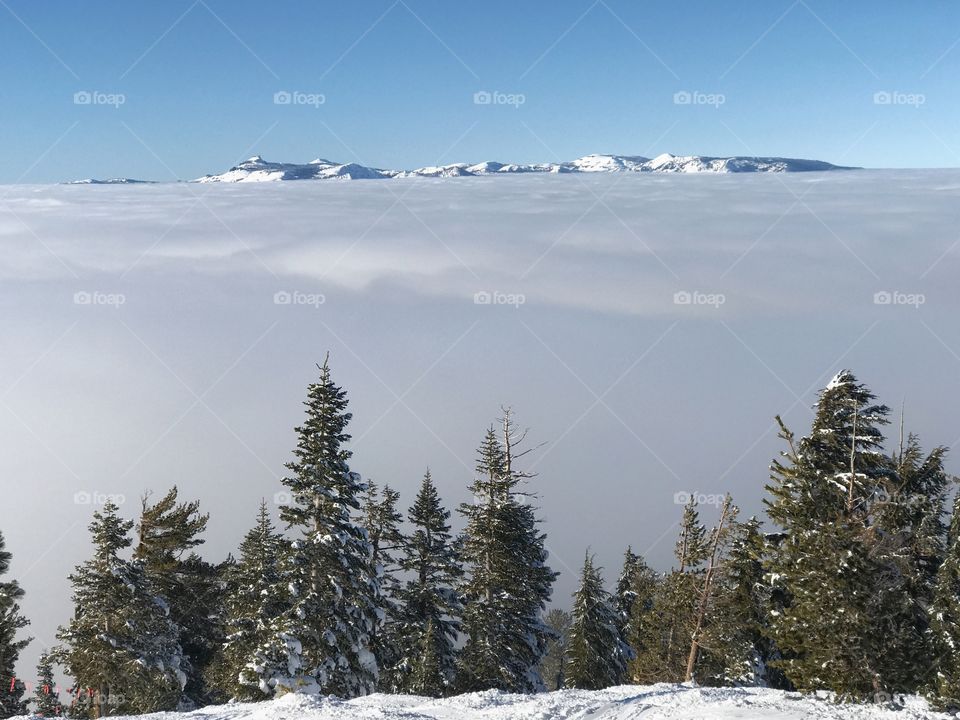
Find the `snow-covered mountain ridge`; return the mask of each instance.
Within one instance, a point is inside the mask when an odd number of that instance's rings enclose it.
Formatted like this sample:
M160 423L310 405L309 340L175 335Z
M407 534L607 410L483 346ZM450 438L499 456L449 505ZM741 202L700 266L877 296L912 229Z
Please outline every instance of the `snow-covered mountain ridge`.
M603 172L610 173L635 172L704 173L801 172L851 169L816 160L770 157L730 157L676 156L666 153L651 159L645 157L595 154L566 162L534 164L513 164L490 161L475 164L459 163L418 168L413 170L394 170L369 167L356 163L341 163L320 158L305 164L269 162L258 155L242 162L223 173L205 176L196 180L201 183L220 182L254 182L300 180L351 179L384 179L414 177L464 177L502 175L522 173L584 173Z

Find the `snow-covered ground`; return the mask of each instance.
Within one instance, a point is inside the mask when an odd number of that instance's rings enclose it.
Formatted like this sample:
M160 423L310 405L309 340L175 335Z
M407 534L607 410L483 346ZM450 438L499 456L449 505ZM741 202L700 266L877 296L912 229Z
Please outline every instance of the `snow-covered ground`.
M867 705L841 705L792 693L763 689L699 688L662 684L651 686L623 686L600 691L567 690L536 695L512 695L492 691L468 694L439 700L410 696L374 695L348 701L293 695L269 702L210 707L186 714L165 713L149 716L158 720L568 720L656 720L669 718L675 720L766 720L837 719L850 720L864 718L908 720L923 718L946 718L951 716L930 711L923 700L908 697L904 707L897 709Z

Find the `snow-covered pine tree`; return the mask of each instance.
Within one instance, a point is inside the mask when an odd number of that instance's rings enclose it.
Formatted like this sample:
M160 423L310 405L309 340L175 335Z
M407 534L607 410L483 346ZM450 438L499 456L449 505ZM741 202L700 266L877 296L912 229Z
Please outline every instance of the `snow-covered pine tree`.
M889 459L881 451L884 438L880 428L887 423L888 407L874 403L874 395L847 370L839 372L820 394L810 434L799 441L781 424L781 434L790 448L772 466L767 504L770 517L785 533L771 557L771 578L786 591L785 609L772 619L773 636L784 657L777 663L792 684L802 690L828 689L847 699L877 697L891 690L890 678L883 676L885 647L883 607L889 607L888 598L900 589L890 582L883 556L875 553L876 536L870 528L869 501L894 473Z
M627 663L632 657L632 653L621 637L617 613L611 597L604 587L600 568L595 567L592 556L586 554L579 589L574 593L573 616L564 681L565 687L597 690L619 684L626 674Z
M19 631L30 623L20 612L19 600L23 597L24 591L16 580L0 580L0 719L23 714L26 710L26 703L23 699L25 688L24 684L16 678L15 666L21 652L31 641L26 638L18 638ZM9 571L12 555L5 548L5 540L0 532L0 579Z
M257 671L257 651L271 639L271 623L290 606L283 571L285 555L288 545L281 534L276 531L265 502L261 502L256 524L245 536L240 546L240 557L230 574L229 590L226 601L226 639L219 662L217 677L227 695L241 701L252 701L270 698L275 690L269 686L269 679Z
M926 693L932 705L941 710L955 713L960 711L960 495L954 502L949 532L946 556L937 573L933 600L930 610L930 624L931 646L934 654L933 675L927 682Z
M192 550L205 542L201 536L207 526L209 515L200 513L198 501L180 502L178 488L174 486L154 504L149 504L149 493L143 497L141 515L137 527L137 540L133 557L141 562L154 588L158 590L169 606L171 619L178 627L180 643L187 661L184 668L187 675L185 698L187 705L204 706L219 699L217 689L206 687L205 674L225 639L220 609L223 605L222 586L217 567L205 561Z
M282 480L291 495L289 503L280 507L281 518L300 535L291 543L290 578L291 607L275 622L271 639L259 654L256 671L270 678L268 684L278 692L320 692L347 698L374 692L379 671L370 646L372 634L378 630L382 621L378 578L370 571L371 547L367 534L358 521L361 494L365 488L358 474L351 471L348 463L352 454L345 446L351 437L345 432L351 416L345 391L333 382L328 363L325 359L318 382L309 385L304 424L297 428L298 442L294 460L287 465L290 475Z
M463 552L468 574L463 589L465 608L463 625L466 639L458 661L458 686L461 691L500 689L512 692L534 692L544 688L538 669L550 632L541 618L557 574L546 565L547 555L533 504L534 496L524 491L520 483L532 476L516 469L513 463L529 451L517 451L526 433L517 433L509 410L504 409L501 438L491 426L480 446L476 477L470 488L476 501L461 505L460 512L467 520Z
M548 640L547 649L540 666L540 673L544 680L548 691L553 691L563 688L565 683L565 669L569 644L569 636L573 620L570 613L560 608L550 608L545 617L545 622L554 635Z
M641 570L643 558L633 553L632 547L628 546L625 552L622 569L615 587L614 596L620 630L625 633L636 597L633 587L637 573Z
M877 607L871 612L885 623L881 629L885 637L885 647L881 662L881 674L895 691L910 693L920 692L930 675L930 659L937 655L931 643L929 610L933 602L937 571L945 558L947 533L943 518L950 479L943 466L946 448L939 447L924 455L918 437L911 434L904 440L901 419L901 438L898 449L891 458L895 473L870 503L870 537L872 541L872 555L883 565L885 584L890 590L876 596Z
M58 688L54 677L53 662L48 653L43 653L40 658L37 667L38 681L34 691L34 714L44 718L63 716L64 709L60 701Z
M379 579L380 589L380 607L384 615L382 627L371 634L370 647L376 658L380 673L378 689L384 692L391 692L397 683L392 671L397 666L403 653L402 647L411 639L405 636L401 627L400 581L398 577L399 567L396 556L403 551L404 537L400 530L402 516L397 509L400 495L386 484L382 492L373 481L368 480L362 508L365 528L371 545L370 573Z
M400 592L401 623L397 633L397 638L403 638L405 651L391 672L396 692L438 697L450 694L455 674L456 644L463 609L456 588L463 575L450 529L450 512L444 508L428 469L414 503L407 516L413 530L406 540L400 568L409 577Z
M109 501L95 515L90 527L94 548L94 557L76 568L70 579L73 589L74 615L69 624L59 630L58 637L63 644L54 655L75 680L77 687L91 689L93 694L90 710L93 717L176 709L186 683L185 662L179 642L178 628L170 619L168 605L152 586L141 564L122 559L119 554L131 544L129 534L134 522L121 519L116 505Z

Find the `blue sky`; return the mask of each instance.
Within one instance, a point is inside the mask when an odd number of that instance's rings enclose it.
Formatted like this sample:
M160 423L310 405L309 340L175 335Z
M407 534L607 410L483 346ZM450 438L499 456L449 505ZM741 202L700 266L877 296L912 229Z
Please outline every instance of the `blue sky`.
M187 178L222 170L254 152L272 160L305 161L318 156L398 169L459 160L552 161L597 152L632 154L748 154L798 156L873 167L931 167L960 165L960 106L955 85L960 59L960 7L956 3L836 2L775 0L736 3L583 1L469 3L427 0L367 0L358 3L177 0L150 3L1 0L0 5L0 132L7 142L0 182L50 182L83 177ZM473 94L484 91L520 98L522 103L475 105ZM275 92L301 93L304 104L275 104ZM677 104L675 93L689 93L694 102ZM89 93L90 104L76 104L75 93Z

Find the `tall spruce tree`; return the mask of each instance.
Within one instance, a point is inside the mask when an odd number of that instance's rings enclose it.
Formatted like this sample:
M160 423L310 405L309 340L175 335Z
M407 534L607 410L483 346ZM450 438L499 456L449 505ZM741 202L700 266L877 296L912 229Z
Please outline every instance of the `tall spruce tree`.
M614 596L620 630L624 633L629 623L636 597L634 587L637 574L642 571L645 565L642 557L633 553L632 547L628 546L625 552L622 569L617 581Z
M276 531L265 502L261 502L256 524L245 536L240 546L240 557L231 573L226 603L226 636L217 676L229 697L242 701L251 701L271 698L274 692L258 663L257 651L271 640L272 622L289 608L289 601L284 575L285 557L288 545L281 534Z
M579 588L574 595L573 616L564 681L566 687L596 690L619 684L625 676L628 662L632 659L632 652L622 639L617 612L611 597L604 588L600 568L595 567L592 556L586 554Z
M26 713L26 703L23 699L25 686L16 676L15 667L20 653L31 641L27 638L18 638L19 632L30 623L20 612L19 600L23 597L24 591L16 580L0 580L0 719ZM12 555L5 548L5 540L0 532L0 579L9 572Z
M358 521L360 496L365 488L358 474L350 471L347 426L351 418L345 391L333 382L328 363L325 359L318 382L309 386L304 424L297 428L298 442L294 460L287 465L290 475L282 480L290 494L290 502L281 507L281 518L300 535L291 544L290 581L291 607L275 621L271 639L258 654L257 672L269 678L268 685L278 692L320 692L349 698L374 691L379 673L370 640L382 624L379 583L370 566L372 551L367 534Z
M121 519L116 505L109 501L95 515L90 527L94 548L94 557L76 568L70 579L73 588L74 616L57 634L63 644L56 652L57 659L75 680L77 687L91 689L93 696L89 709L93 717L176 709L186 682L185 665L177 626L172 622L168 605L152 585L140 561L125 561L119 554L131 544L129 534L134 522Z
M397 509L399 494L388 486L384 486L383 491L373 481L368 481L363 504L364 525L371 545L370 573L379 579L380 589L380 608L384 616L381 629L372 632L370 644L380 671L378 690L390 692L397 684L392 670L400 661L403 646L410 641L401 630L400 581L398 577L399 567L396 556L403 550L404 538L400 530L402 516Z
M52 660L48 653L43 653L40 658L37 667L38 682L34 692L34 713L41 717L58 717L65 713L59 697L59 689L55 680Z
M785 533L771 559L771 574L786 591L786 605L771 624L774 639L784 655L778 664L792 684L802 690L832 690L842 697L852 699L875 697L894 689L883 669L886 662L885 611L899 588L890 582L889 568L882 553L876 553L876 534L871 530L870 500L896 472L881 450L884 438L880 428L887 423L888 407L874 402L874 395L848 371L841 371L820 394L811 433L797 442L784 426L781 435L789 445L783 460L773 461L767 513Z
M476 501L461 505L460 512L467 519L463 555L468 573L462 590L466 600L463 625L466 639L458 661L458 686L463 692L495 688L513 692L535 692L545 687L537 669L551 633L541 618L557 574L548 567L544 539L532 503L535 497L524 490L521 484L531 475L519 471L514 463L527 452L518 450L526 434L516 432L509 410L504 410L500 438L491 426L480 446L476 477L470 489Z
M406 540L399 568L409 577L399 594L400 618L396 636L403 639L405 651L391 671L395 692L438 697L450 694L454 681L457 638L463 609L457 591L462 574L449 522L450 512L444 508L428 469L415 500L407 515L413 531Z
M141 516L137 526L137 540L133 557L141 562L154 588L158 590L169 606L171 619L177 626L181 645L187 662L184 669L187 675L185 698L188 705L203 706L221 699L216 688L207 688L205 675L224 640L224 632L220 610L223 604L222 588L218 568L204 560L192 550L205 542L201 536L207 526L209 515L200 513L198 501L179 502L179 489L175 486L155 503L149 504L149 494L143 497Z

